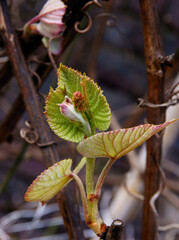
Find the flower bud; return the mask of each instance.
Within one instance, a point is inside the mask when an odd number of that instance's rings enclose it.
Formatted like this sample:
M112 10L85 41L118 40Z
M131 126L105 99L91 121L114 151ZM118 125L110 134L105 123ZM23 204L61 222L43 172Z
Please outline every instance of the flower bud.
M85 120L84 119L80 113L76 111L76 110L73 105L71 99L67 96L65 96L65 102L64 100L61 104L57 104L60 108L60 110L62 114L63 115L68 119L73 122L76 122L81 123L84 129L84 131L87 137L90 136L91 130L88 122Z
M43 7L39 14L32 19L25 25L25 29L35 33L38 33L43 36L48 37L56 36L58 34L63 30L64 26L62 19L65 13L66 9L66 7L62 0L48 0L44 6ZM38 23L35 22L39 21L38 22Z
M56 37L59 33L64 31L65 27L63 21L62 23L62 19L66 11L66 6L63 2L62 0L48 0L38 15L36 16L27 23L26 24L24 28L24 34L27 35L31 33L34 34L39 34L46 38ZM54 53L58 53L59 49L55 49ZM47 39L43 39L43 41L47 42ZM54 44L56 43L55 41Z

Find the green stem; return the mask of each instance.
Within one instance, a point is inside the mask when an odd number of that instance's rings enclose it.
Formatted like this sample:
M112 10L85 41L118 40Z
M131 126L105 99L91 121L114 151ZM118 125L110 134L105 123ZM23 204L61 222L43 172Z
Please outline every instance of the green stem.
M95 191L95 195L100 196L101 192L101 188L103 184L105 178L108 172L115 160L116 159L109 159L102 171L100 175L96 184Z
M78 174L78 173L83 167L86 163L86 157L83 157L74 170L73 173Z
M95 195L94 194L94 183L93 179L95 163L95 158L87 158L86 165L86 187L87 197L87 201L89 213L90 221L92 222L96 221L96 216L95 218L96 214L94 208L93 201L91 201L91 196Z
M95 163L95 158L87 158L86 165L86 185L87 197L87 201L89 216L87 220L87 225L98 235L99 233L100 235L101 225L103 222L99 215L98 206L98 195L97 197L94 193L94 184L93 179Z
M87 195L95 193L94 192L94 183L93 179L95 164L95 158L87 158L86 161L86 187Z
M71 174L71 175L77 183L79 187L84 211L85 219L88 226L98 235L100 234L102 223L104 227L104 225L102 220L99 215L98 208L98 199L94 194L94 187L93 176L95 159L86 159L84 156L80 162L79 164ZM83 184L81 180L76 174L81 168L85 163L86 161L87 171L86 177L87 181L86 180L87 187L86 185L87 191L87 198L86 195L85 190Z
M78 184L81 196L83 208L84 210L85 219L87 219L88 215L89 215L88 212L88 208L86 195L85 191L84 186L80 178L73 172L74 173L71 173L72 176L77 183Z
M95 190L92 191L92 195L89 194L91 193L89 190L88 195L87 200L88 208L90 219L92 223L90 227L90 225L88 226L98 235L102 233L103 231L102 226L106 226L105 225L99 215L98 207L98 203L101 192L101 188L103 184L105 176L106 176L108 172L115 160L116 159L109 159L109 160L103 169L103 170L100 175L96 184ZM88 190L91 188L90 183L88 183L88 178L89 176L87 175L86 181L89 185L87 185L87 190ZM91 167L90 163L89 166L87 168L87 172L89 171L90 173L90 165ZM88 161L93 159L87 159ZM92 167L91 170L91 172L93 175L92 171ZM94 185L93 186L94 188Z

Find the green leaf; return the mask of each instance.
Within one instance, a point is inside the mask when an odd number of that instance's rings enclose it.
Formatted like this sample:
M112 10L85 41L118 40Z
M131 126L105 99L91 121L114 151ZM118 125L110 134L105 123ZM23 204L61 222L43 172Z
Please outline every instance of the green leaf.
M37 201L46 202L56 195L58 192L60 190L70 181L72 177L70 176L71 170L72 160L70 159L66 159L68 160L63 160L57 163L50 167L38 176L29 187L24 197L26 201Z
M46 116L49 124L51 128L59 137L69 141L76 142L81 142L84 138L84 127L82 124L72 121L61 114L60 107L56 104L61 104L65 99L66 94L71 100L74 92L78 91L84 94L84 90L85 88L87 101L89 105L89 109L90 115L89 117L92 125L100 130L105 130L109 127L110 123L110 109L107 103L106 99L102 93L101 89L88 77L84 73L83 75L77 71L76 71L61 64L58 73L59 78L57 90L50 89L46 102ZM84 86L82 89L82 84Z
M59 84L61 84L61 80L65 85L68 97L72 98L74 92L78 91L84 94L83 91L82 85L86 83L86 92L91 112L95 127L102 131L103 130L107 130L105 129L109 128L110 122L110 118L111 114L109 106L104 95L103 95L101 90L93 80L88 77L84 74L83 75L79 72L76 70L67 67L61 64L58 72L59 80Z
M72 175L71 177L71 172L72 160L70 159L66 159L68 160L63 160L54 164L54 165L50 167L39 175L33 182L29 187L26 193L25 194L25 200L28 201L40 201L44 203L51 199L53 197L65 186L70 182L73 177ZM76 168L74 169L74 173L76 174L82 169L86 162L86 158L84 157L83 157Z
M59 104L63 102L65 97L65 95L61 88L54 90L51 88L46 101L46 105L45 110L46 108L45 115L46 113L47 120L52 130L60 137L66 140L74 142L78 142L82 140L84 138L84 134L83 129L80 124L72 122L61 114L60 107L56 104Z
M164 123L160 125L147 124L138 126L132 128L115 130L113 131L100 133L86 139L79 143L78 147L77 145L77 150L78 150L80 154L88 158L103 157L107 157L115 159L117 159L121 157L137 147L143 143L153 135L160 131L166 127L170 124L176 121L178 119L174 119L172 120Z

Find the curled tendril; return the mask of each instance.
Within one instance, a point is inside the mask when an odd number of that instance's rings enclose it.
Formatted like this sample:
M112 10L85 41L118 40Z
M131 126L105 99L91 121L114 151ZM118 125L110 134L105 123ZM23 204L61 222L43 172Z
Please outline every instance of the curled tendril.
M83 6L82 11L83 11L88 7L93 4L94 4L99 7L101 8L103 5L97 0L93 0L88 2Z
M39 138L39 137L36 131L32 129L32 127L29 121L25 121L26 128L22 128L20 131L20 136L27 142L31 144L32 144L36 143Z
M81 34L84 33L88 32L91 28L92 24L92 19L90 15L85 11L84 13L85 15L88 19L88 24L84 29L80 29L79 27L80 23L78 20L74 25L74 28L76 32L81 33Z
M93 4L99 7L100 9L103 5L97 0L93 0L86 3L81 10L84 11L84 15L87 17L88 21L88 23L86 27L82 29L79 28L80 24L80 22L79 21L75 22L74 27L75 31L82 34L88 32L91 28L93 22L91 16L84 10L88 7ZM114 15L110 13L100 13L94 18L97 18L95 19L104 17L109 18L106 22L106 26L111 28L114 27L115 27L118 32L123 35L126 35L122 32L121 32L117 25L117 17Z
M99 2L99 0L93 0L88 2L83 6L84 7L80 10L84 11L84 15L86 16L88 20L88 24L87 25L84 29L80 29L79 26L80 26L80 22L79 21L75 22L74 27L75 31L82 34L82 33L86 33L87 32L91 29L92 23L92 19L90 15L85 11L86 8L93 4L100 8L103 6L102 3Z
M42 82L42 80L38 74L38 73L33 70L30 66L29 64L28 69L36 78L37 80L37 88L39 88Z
M20 131L20 135L24 140L30 144L37 144L37 146L42 147L46 147L51 145L55 143L54 141L50 141L45 143L38 143L37 141L39 140L39 136L37 132L34 130L33 130L31 125L30 122L26 121L25 122L26 128L22 128Z

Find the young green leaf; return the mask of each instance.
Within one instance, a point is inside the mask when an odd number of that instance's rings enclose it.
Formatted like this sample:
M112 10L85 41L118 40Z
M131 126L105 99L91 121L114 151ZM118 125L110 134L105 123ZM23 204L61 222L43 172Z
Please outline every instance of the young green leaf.
M88 136L86 133L86 129L83 124L71 120L62 115L59 105L65 100L65 96L69 98L69 99L73 99L75 93L81 94L81 98L84 99L88 109L83 111L87 111L90 115L88 119L92 125L100 130L105 130L109 127L110 123L110 109L105 97L102 93L101 89L88 77L84 73L83 75L77 71L76 71L61 64L58 73L59 79L58 86L55 90L51 89L48 95L46 103L46 116L49 124L52 130L60 137L66 140L74 142L79 142L83 140L84 136Z
M61 64L58 72L59 80L59 86L61 86L61 80L65 85L68 97L72 98L74 93L77 91L81 92L84 95L83 89L83 85L86 90L86 94L87 96L83 96L88 98L89 105L95 127L102 131L107 129L108 127L109 129L110 121L110 117L111 115L109 106L107 103L105 96L103 95L101 90L93 80L88 77L84 74L83 75L79 72L76 70L67 67Z
M160 125L147 124L138 126L132 128L115 130L113 131L100 133L86 139L79 143L80 144L77 146L77 150L81 153L80 154L89 158L102 157L107 157L115 159L117 159L134 149L143 143L153 135L160 131L166 127L170 124L176 121L176 119L171 120Z
M67 159L67 160L63 160L54 164L54 165L50 167L39 175L33 182L29 187L24 197L26 201L37 201L46 202L56 195L58 192L60 190L69 183L73 177L71 174L72 159ZM86 159L87 158L83 157L76 168L74 169L74 173L76 174L82 169L86 162Z
M29 187L24 197L26 201L37 201L46 202L56 195L58 192L60 190L70 181L72 177L70 176L71 170L72 160L70 159L66 159L68 160L63 160L54 164L54 165L50 167L39 175L33 182Z

